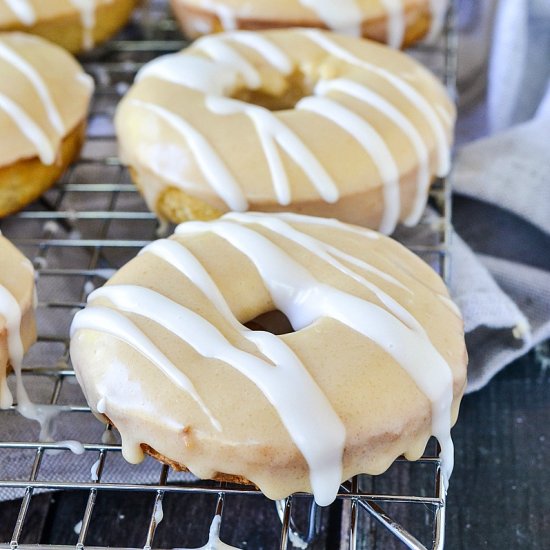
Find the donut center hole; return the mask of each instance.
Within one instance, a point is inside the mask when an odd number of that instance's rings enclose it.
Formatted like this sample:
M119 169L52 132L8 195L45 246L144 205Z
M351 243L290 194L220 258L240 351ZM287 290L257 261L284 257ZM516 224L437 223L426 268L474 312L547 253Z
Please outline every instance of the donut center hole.
M299 101L305 97L312 95L313 91L313 86L305 74L300 71L296 71L291 75L280 80L277 79L273 82L267 82L261 89L253 90L244 88L237 91L232 95L233 98L244 102L260 106L272 111L292 110Z
M252 330L269 332L276 335L281 335L295 332L289 320L285 314L277 309L263 314L246 323L245 326Z

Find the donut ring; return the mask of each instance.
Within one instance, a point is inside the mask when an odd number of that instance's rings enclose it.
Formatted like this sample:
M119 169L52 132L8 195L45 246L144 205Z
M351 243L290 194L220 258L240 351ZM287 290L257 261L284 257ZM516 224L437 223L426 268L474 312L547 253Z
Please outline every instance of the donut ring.
M172 7L186 35L192 38L214 32L242 29L251 30L260 30L277 28L300 27L324 28L347 34L355 35L385 43L395 48L406 47L423 38L433 39L439 34L443 26L448 4L448 0L338 0L286 0L274 2L270 0L171 0Z
M93 411L101 418L111 420L121 433L124 457L133 464L143 459L144 451L179 469L187 468L201 478L240 479L254 483L270 498L279 499L297 491L313 492L319 505L331 503L342 481L358 473L381 474L401 453L413 460L421 456L430 434L436 434L443 448L443 468L447 477L452 469L451 424L455 422L466 379L466 355L461 317L440 278L421 260L398 243L375 232L331 220L288 214L230 214L212 222L190 222L180 225L172 238L156 241L115 274L105 286L90 295L87 307L75 316L71 330L71 355L77 378ZM244 325L277 309L285 314L292 325L281 335L251 330Z
M336 218L391 233L399 221L413 226L422 214L433 175L447 174L455 110L439 81L412 58L377 43L316 30L283 30L259 32L242 31L204 37L182 52L164 56L145 66L118 108L115 121L122 159L128 166L150 209L163 218L177 223L189 219L209 219L229 210L290 211Z
M96 44L106 41L120 29L127 21L135 5L137 0L0 0L0 31L22 31L38 35L51 41L74 53L89 50Z
M34 200L55 183L66 168L79 153L84 139L88 106L93 90L93 81L65 50L38 37L19 33L0 33L0 152L0 217L15 212Z
M0 410L10 407L13 402L13 397L7 385L7 375L10 368L20 369L23 355L36 340L36 333L34 311L34 271L31 263L5 238L0 234L0 288Z

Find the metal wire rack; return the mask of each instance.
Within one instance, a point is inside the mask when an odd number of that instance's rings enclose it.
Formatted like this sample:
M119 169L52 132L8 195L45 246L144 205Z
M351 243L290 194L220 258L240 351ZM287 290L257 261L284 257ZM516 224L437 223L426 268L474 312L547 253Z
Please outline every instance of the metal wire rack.
M95 77L97 88L90 115L88 139L81 158L41 200L15 216L2 221L2 230L33 262L37 271L39 340L27 357L23 374L32 397L37 403L61 405L55 443L40 442L35 425L12 410L0 412L0 498L21 498L20 509L9 540L0 542L0 548L35 548L44 541L27 540L25 530L33 497L41 491L72 490L87 494L81 514L80 529L64 540L57 540L51 548L128 548L126 541L107 540L94 532L94 517L102 498L122 492L132 499L138 493L151 501L147 525L135 524L135 531L142 530L141 548L153 548L160 526L162 501L187 497L200 501L203 519L222 514L222 538L225 542L249 548L288 548L293 544L300 547L354 549L406 547L412 549L443 548L445 525L445 499L436 444L415 464L400 458L386 474L377 477L359 476L342 485L336 504L321 512L307 495L296 495L276 504L281 523L270 540L262 538L264 532L252 514L242 527L230 510L246 499L256 509L265 500L255 488L181 477L156 462L125 469L121 466L121 448L113 438L110 425L103 434L101 424L94 420L75 381L68 354L68 328L74 312L83 305L86 295L157 235L157 219L146 208L117 158L111 118L117 102L143 62L186 45L162 1L151 1L143 6L124 34L82 61L87 71ZM417 229L400 230L397 236L447 278L450 272L451 203L449 182L445 179L436 182L431 194L432 215L426 215ZM438 45L416 47L414 54L440 76L454 96L456 73L456 38L450 9L444 34ZM180 522L169 524L172 537L164 548L196 543L186 538L186 526L185 511L192 501L186 498ZM61 473L51 466L52 460L61 462L54 453L62 453L63 460L70 455L70 462ZM84 454L71 455L69 439L83 440ZM337 537L326 535L329 529L337 530ZM270 525L278 525L275 510ZM414 536L405 526L411 524Z

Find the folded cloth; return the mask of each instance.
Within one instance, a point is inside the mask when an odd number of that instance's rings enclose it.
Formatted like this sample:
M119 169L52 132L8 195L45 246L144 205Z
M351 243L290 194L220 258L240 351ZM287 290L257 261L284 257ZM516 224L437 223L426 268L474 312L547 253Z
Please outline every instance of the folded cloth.
M550 3L537 0L499 0L493 33L493 45L488 68L488 92L485 100L463 112L459 126L459 144L471 140L476 134L486 136L463 145L457 152L453 177L455 195L468 198L455 198L454 223L459 234L453 246L452 294L464 314L470 358L468 391L473 391L482 387L501 369L550 335L550 86ZM484 43L484 34L480 33L479 42Z

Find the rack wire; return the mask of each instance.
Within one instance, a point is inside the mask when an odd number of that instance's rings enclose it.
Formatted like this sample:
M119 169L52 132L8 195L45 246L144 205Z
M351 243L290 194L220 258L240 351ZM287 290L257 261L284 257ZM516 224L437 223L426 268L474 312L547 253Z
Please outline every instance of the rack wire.
M204 502L203 517L226 516L225 510L242 499L265 500L256 488L201 480L178 475L158 463L124 469L120 464L121 446L114 441L110 425L104 430L91 414L75 381L69 358L68 328L74 312L84 305L86 296L156 236L158 228L155 216L147 210L117 158L112 118L117 101L128 87L140 65L161 54L176 51L185 45L163 2L153 0L140 9L125 34L82 60L86 70L93 75L97 86L91 110L87 142L80 159L43 198L20 213L2 221L2 230L33 262L37 272L39 340L26 358L23 374L31 394L37 403L59 405L57 442L40 442L35 425L12 410L0 412L0 498L21 498L20 509L9 540L0 542L0 548L36 548L42 541L26 541L25 530L33 497L41 491L70 490L87 494L79 531L50 548L107 548L93 530L94 518L100 496L121 492L134 499L137 493L150 499L150 514L146 526L136 524L134 529L143 531L141 548L154 548L161 517L159 513L163 500L187 495ZM414 464L400 458L384 476L357 476L341 486L336 504L327 511L318 510L309 495L295 495L276 504L281 523L275 539L261 540L257 536L260 529L252 516L246 522L248 533L232 530L229 520L222 523L223 541L258 549L298 547L356 549L378 548L443 549L446 501L436 444L430 445L425 455ZM420 255L447 279L450 273L451 200L449 179L440 179L431 191L431 214L424 217L417 229L400 229L397 237ZM445 31L438 45L417 47L413 53L443 80L451 94L455 94L456 66L456 39L451 8L448 14ZM189 544L184 523L172 529L176 538L165 548ZM86 433L76 430L85 452L72 456L70 439L76 427L86 426ZM61 474L48 464L56 455L71 456L70 464ZM338 540L325 538L327 518L333 517L336 509ZM127 543L109 540L110 548L127 548ZM403 526L407 521L414 526L415 536ZM270 522L278 522L275 512Z

